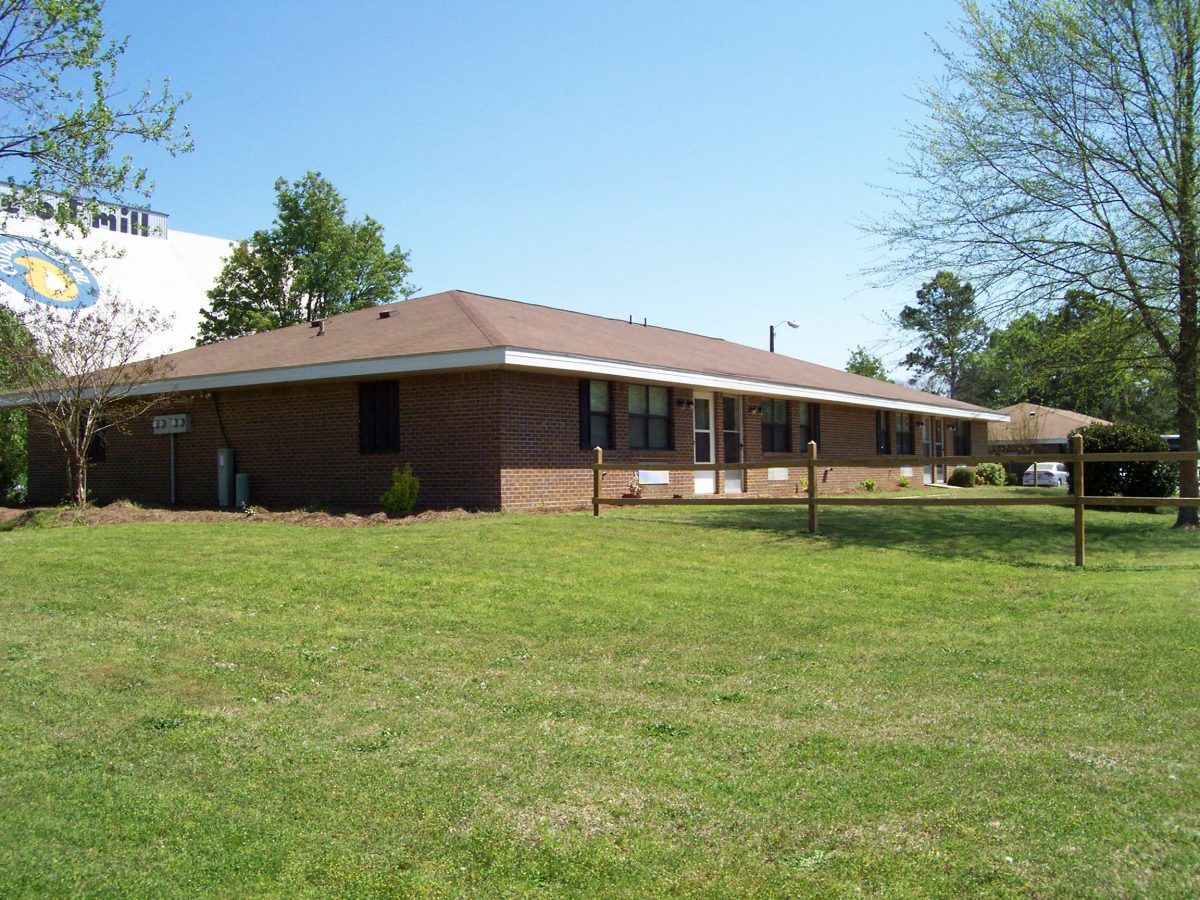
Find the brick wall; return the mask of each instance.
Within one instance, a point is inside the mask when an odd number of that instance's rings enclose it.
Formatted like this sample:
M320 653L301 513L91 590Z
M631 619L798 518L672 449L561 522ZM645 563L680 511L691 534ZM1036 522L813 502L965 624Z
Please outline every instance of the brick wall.
M271 508L291 508L319 501L334 506L377 506L379 496L389 485L393 468L410 461L421 480L421 505L496 508L500 504L499 457L493 435L501 415L502 377L496 371L450 375L409 377L400 380L400 449L396 453L360 454L359 447L357 382L343 382L223 392L174 398L155 413L186 412L192 414L193 432L176 436L176 497L181 505L216 506L216 450L230 445L235 451L237 471L249 474L251 502ZM132 425L127 432L105 431L106 460L89 468L89 487L97 503L124 498L150 503L169 502L169 437L151 435L149 417ZM30 498L36 502L55 502L66 494L66 476L61 454L50 436L35 432L30 439Z
M570 508L589 504L592 490L591 451L580 449L578 415L579 385L578 378L510 371L506 375L505 414L501 428L501 503L508 509ZM670 395L674 449L666 452L628 449L627 384L611 382L612 446L603 453L607 462L645 462L647 469L669 469L670 464L685 465L693 463L693 405L693 390L673 387ZM876 456L876 418L873 410L822 403L820 453L826 456ZM801 401L788 401L791 450L783 454L762 452L760 397L740 395L743 429L743 457L746 462L798 459L808 452L801 422ZM828 494L854 490L868 477L882 490L898 488L902 470L883 455L879 466L847 468L818 468L819 490ZM766 469L750 470L744 476L744 494L759 496L794 496L805 491L807 468L791 466L785 480L769 481ZM693 472L671 471L669 485L643 485L643 497L694 495ZM713 395L715 460L724 460L723 395L716 391ZM626 489L633 472L613 471L604 473L604 496L620 496ZM973 451L986 453L986 423L973 424ZM717 492L725 493L727 486L724 472L717 472ZM890 420L892 452L897 448L895 415ZM919 469L910 476L912 485L922 484Z
M224 391L176 397L155 413L190 412L194 431L176 437L176 498L182 505L216 505L216 454L219 447L234 447L237 471L249 474L251 502L271 508L297 507L317 502L344 507L376 507L395 467L411 461L421 483L421 506L526 509L577 507L591 502L591 451L579 447L579 381L573 377L506 370L399 378L400 451L365 455L359 452L357 383L353 381ZM148 416L124 433L106 432L106 461L91 466L89 487L98 503L123 498L158 504L169 502L169 438L151 436ZM673 450L629 450L626 383L611 383L612 448L605 451L606 461L646 463L646 468L671 471L669 485L643 485L643 496L693 495L694 474L670 468L693 463L693 390L671 388ZM821 455L875 456L875 414L872 410L821 404ZM52 437L34 429L30 436L30 497L34 502L55 503L68 492L62 455ZM740 396L745 462L797 459L806 455L799 401L788 401L791 451L775 455L762 453L760 397ZM868 476L883 490L897 486L901 471L882 456L878 468L818 469L821 492L851 491ZM743 484L748 495L792 496L803 492L807 469L793 466L782 481L769 481L764 469L746 472ZM724 460L723 394L713 393L715 460ZM606 472L604 494L620 497L634 473ZM986 452L986 424L973 426L974 452ZM717 492L727 489L724 473L717 473Z

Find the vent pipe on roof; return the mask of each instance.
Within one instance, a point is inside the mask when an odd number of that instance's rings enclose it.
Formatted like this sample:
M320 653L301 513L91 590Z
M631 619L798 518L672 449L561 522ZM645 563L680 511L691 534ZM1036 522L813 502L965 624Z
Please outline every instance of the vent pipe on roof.
M318 319L311 322L311 327L315 327L318 329L317 336L321 336L325 334L325 328L323 319Z
M392 315L393 310L381 310L379 313L379 319L389 319Z

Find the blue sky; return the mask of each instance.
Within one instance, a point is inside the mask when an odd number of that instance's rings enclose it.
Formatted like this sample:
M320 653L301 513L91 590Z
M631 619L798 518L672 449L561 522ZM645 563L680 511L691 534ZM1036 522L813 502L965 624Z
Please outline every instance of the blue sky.
M131 35L121 80L132 87L162 74L193 96L182 112L194 131L196 152L175 160L146 155L157 185L152 201L180 230L243 238L272 219L273 180L319 169L343 192L354 215L369 213L385 225L388 240L411 251L415 282L426 292L458 288L706 333L764 347L770 323L791 318L804 325L779 337L779 351L840 368L857 343L899 351L883 316L909 300L915 284L873 290L861 272L874 253L854 223L888 209L876 185L895 182L890 162L903 154L902 127L922 112L910 98L919 82L939 72L927 35L943 36L957 9L953 2L733 3L485 3L145 2L110 0L105 15L112 33Z

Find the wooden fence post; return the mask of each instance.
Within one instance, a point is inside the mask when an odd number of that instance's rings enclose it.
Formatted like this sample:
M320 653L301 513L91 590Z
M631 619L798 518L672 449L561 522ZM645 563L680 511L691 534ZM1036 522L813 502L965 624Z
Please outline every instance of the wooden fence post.
M1074 517L1075 566L1082 567L1085 563L1085 482L1083 440L1082 435L1072 435L1071 443L1074 456L1074 470L1072 474L1073 493L1075 498Z
M815 535L818 531L818 509L816 501L817 491L816 468L816 462L818 454L818 448L815 441L809 441L808 446L808 496L809 500L808 511L808 532Z
M597 445L594 450L593 487L593 515L598 518L601 514L601 506L600 501L602 486L602 471L600 467L603 462L603 449Z

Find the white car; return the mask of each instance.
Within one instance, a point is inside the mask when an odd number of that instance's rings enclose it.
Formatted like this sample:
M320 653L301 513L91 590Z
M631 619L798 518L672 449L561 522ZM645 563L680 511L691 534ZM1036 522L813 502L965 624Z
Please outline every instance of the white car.
M1022 484L1026 486L1040 486L1059 487L1068 485L1069 476L1065 464L1060 462L1034 463L1023 473Z

